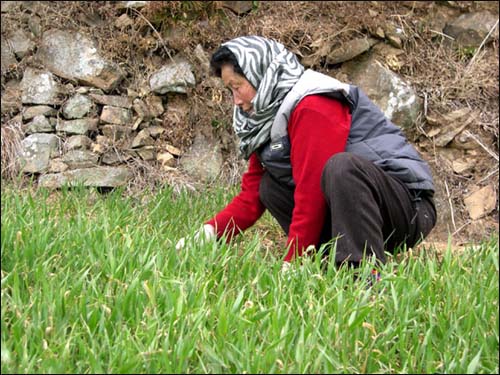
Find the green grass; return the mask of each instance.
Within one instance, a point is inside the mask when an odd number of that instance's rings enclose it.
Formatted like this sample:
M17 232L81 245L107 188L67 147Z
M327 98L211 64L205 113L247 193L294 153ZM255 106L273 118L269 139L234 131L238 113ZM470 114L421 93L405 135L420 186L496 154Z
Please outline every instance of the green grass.
M264 231L277 231L277 224L266 214L261 224L229 244L190 245L180 252L175 250L175 243L223 206L235 192L221 189L197 193L175 194L167 189L155 194L144 193L143 197L127 197L119 192L102 195L89 190L65 190L56 194L41 190L29 193L3 187L1 199L2 218L1 237L1 373L375 373L498 373L499 353L499 262L498 237L488 239L458 256L448 251L442 258L424 251L396 261L392 258L382 269L382 280L369 289L354 279L351 270L322 269L317 260L310 259L286 275L280 273L280 243L276 242L272 251L263 246ZM368 264L361 270L362 278L369 277L370 268Z

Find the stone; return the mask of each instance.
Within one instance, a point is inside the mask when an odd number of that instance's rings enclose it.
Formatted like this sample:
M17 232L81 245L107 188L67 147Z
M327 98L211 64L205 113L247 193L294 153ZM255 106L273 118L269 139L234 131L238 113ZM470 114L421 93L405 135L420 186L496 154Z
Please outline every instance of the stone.
M100 120L103 122L118 125L126 125L132 123L132 116L130 111L126 109L117 107L109 106L104 106L101 113Z
M464 47L478 47L486 37L491 29L494 27L496 22L498 22L498 15L496 16L486 11L477 12L462 14L452 22L447 24L443 29L444 33L454 38L458 44ZM489 37L489 39L498 38L498 24L496 29Z
M135 99L133 103L133 108L136 113L141 119L141 121L143 120L147 121L151 119L152 117L149 108L146 104L145 102L140 99Z
M123 29L129 26L132 26L134 23L133 19L132 19L125 13L118 17L115 22L115 26L120 29Z
M67 165L59 158L54 158L56 159L52 159L49 161L49 165L48 172L51 173L59 173L68 170L68 165Z
M493 186L489 185L481 188L470 194L464 198L464 202L468 211L469 215L473 221L481 218L485 216L494 210L496 206L496 201L497 199L495 190Z
M79 150L74 149L67 152L62 156L62 161L71 169L87 168L91 167L96 166L98 161L99 157L98 155L90 151L86 150Z
M238 15L242 15L249 12L253 9L254 3L253 5L253 1L222 1L222 6L232 11Z
M146 6L148 2L149 1L123 1L119 2L119 8L127 8L140 9Z
M165 128L158 126L157 126L154 125L147 128L148 133L152 138L156 139L165 132Z
M74 186L81 185L89 187L117 187L126 185L132 177L131 171L126 167L105 167L101 166L91 168L77 169L55 174L47 174L40 176L38 182L41 187L56 189L65 186Z
M88 137L84 135L75 135L67 138L66 141L64 145L64 149L67 150L83 149L85 150L89 149L92 143L92 140Z
M385 116L395 124L404 129L410 129L415 126L418 117L422 110L422 102L418 97L416 91L405 81L398 75L380 63L375 54L368 53L368 55L361 58L357 58L343 64L341 71L347 75L352 83L360 87L373 102L384 112Z
M105 125L101 127L101 130L104 136L113 141L113 142L122 139L127 138L132 134L133 130L132 128L126 126L118 125Z
M37 38L41 36L42 34L41 18L37 15L31 15L28 20L28 26L32 34Z
M152 146L144 146L144 147L136 149L136 152L142 160L146 161L150 161L155 159L155 148Z
M27 134L42 133L49 133L54 132L54 128L50 123L48 119L43 115L37 115L39 116L35 116L31 122L25 125L25 129Z
M10 44L6 38L5 40L2 33L1 40L1 73L2 75L6 72L10 70L12 68L17 64L17 61L14 52L11 47ZM4 3L3 1L2 4Z
M101 89L105 91L110 91L117 87L124 75L117 65L105 60L99 53L96 43L92 40L80 33L67 30L52 29L43 33L38 53L39 58L47 68L55 74L61 77L72 80L77 80L81 82Z
M27 68L24 72L23 78L21 82L21 100L23 104L45 104L56 105L61 103L59 96L61 90L60 86L55 79L52 73L45 71L39 71L32 68Z
M430 132L430 136L433 140L434 144L439 147L444 147L450 143L460 133L476 119L478 115L466 108L462 108L448 113L444 115L429 115L425 117L428 123L434 126L439 126L438 128L434 129Z
M176 147L167 144L165 147L166 151L175 156L180 156L182 154L181 150Z
M177 62L171 63L164 66L154 73L151 76L149 81L151 90L156 93L160 94L164 94L168 92L181 93L187 93L187 87L193 87L196 83L195 78L193 74L191 65L185 59Z
M150 137L149 129L147 128L142 130L141 130L134 139L131 146L132 148L136 148L144 146L149 146L154 144L154 140Z
M24 173L39 173L47 170L49 163L51 157L59 156L60 150L60 142L58 137L53 134L38 133L30 135L21 141L21 152L20 156L21 162L21 168Z
M160 97L156 95L152 95L145 98L146 103L148 107L152 117L158 117L163 114L165 110L163 104L161 97Z
M1 96L1 113L3 114L8 113L13 114L17 113L22 110L21 93L20 86L20 82L16 80L9 80L2 91Z
M52 107L44 105L39 105L41 106L36 106L24 107L22 115L24 121L25 120L29 120L35 117L40 115L47 116L55 116L58 112Z
M336 64L344 62L350 60L363 53L370 49L377 41L372 38L358 38L344 43L340 47L336 48L329 53L326 58L326 62L329 64Z
M168 152L162 152L157 155L157 161L159 161L162 166L173 167L175 167L177 163L177 161L173 155Z
M98 119L85 118L83 119L69 120L65 121L63 120L59 120L56 125L56 131L68 134L76 134L85 135L92 131L97 130Z
M116 107L131 109L133 105L133 100L129 97L125 96L109 95L103 95L91 92L89 95L92 100L99 104Z
M77 94L72 97L63 105L62 110L63 115L67 119L80 119L84 117L91 110L92 106L92 101L86 96L81 94Z
M223 160L221 151L218 143L210 140L200 133L195 136L194 142L190 149L179 160L180 165L188 174L205 182L214 181L220 174L222 167Z
M35 44L26 34L22 29L18 29L12 33L8 39L8 43L9 43L15 55L20 59L24 58L27 55L35 48Z
M460 174L464 174L469 171L472 170L476 163L476 160L468 158L459 158L461 159L453 160L452 163L452 168L455 173Z
M102 163L108 165L119 164L124 162L130 159L132 157L129 155L120 153L113 149L108 151L102 155L101 160Z

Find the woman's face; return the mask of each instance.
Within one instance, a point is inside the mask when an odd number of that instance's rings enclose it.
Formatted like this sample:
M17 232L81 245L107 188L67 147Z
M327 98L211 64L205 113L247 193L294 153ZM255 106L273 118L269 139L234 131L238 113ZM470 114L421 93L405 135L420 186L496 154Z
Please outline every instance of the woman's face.
M256 94L256 90L246 78L239 74L235 73L232 65L227 64L222 66L221 71L221 77L223 81L225 86L231 90L233 97L234 104L244 111L244 112L251 113L253 109L252 100Z

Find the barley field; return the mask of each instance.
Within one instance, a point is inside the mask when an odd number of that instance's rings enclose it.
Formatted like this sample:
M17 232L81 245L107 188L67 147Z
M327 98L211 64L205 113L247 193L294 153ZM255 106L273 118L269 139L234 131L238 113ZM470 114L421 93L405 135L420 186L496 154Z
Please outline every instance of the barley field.
M58 192L14 189L2 186L1 203L1 373L10 373L499 373L499 260L498 237L489 238L457 255L449 249L441 254L425 250L390 259L387 264L379 268L381 279L370 284L372 265L367 264L355 274L353 270L321 264L319 257L306 259L286 273L281 272L280 242L263 241L279 229L267 213L258 225L230 243L198 244L190 240L182 251L175 250L176 241L192 232L230 199L234 191L214 188L203 192L177 192L167 189L132 197L118 190L103 195L90 189L64 189Z

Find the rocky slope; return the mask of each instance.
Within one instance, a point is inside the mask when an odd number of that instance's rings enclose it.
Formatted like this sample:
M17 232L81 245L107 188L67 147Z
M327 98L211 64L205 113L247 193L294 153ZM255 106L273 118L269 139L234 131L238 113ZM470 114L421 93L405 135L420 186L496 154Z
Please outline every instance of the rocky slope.
M173 2L167 1L103 2L49 2L14 1L2 3L2 179L9 179L20 171L27 177L34 176L40 185L54 188L72 181L102 187L155 185L166 182L179 187L197 188L215 182L236 183L245 166L236 153L236 141L231 131L231 101L220 82L209 75L208 58L221 42L240 35L257 34L277 39L298 54L304 65L361 87L407 135L429 162L435 174L439 223L430 238L446 242L450 233L456 242L475 241L498 231L498 4L491 2L229 2Z

